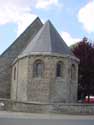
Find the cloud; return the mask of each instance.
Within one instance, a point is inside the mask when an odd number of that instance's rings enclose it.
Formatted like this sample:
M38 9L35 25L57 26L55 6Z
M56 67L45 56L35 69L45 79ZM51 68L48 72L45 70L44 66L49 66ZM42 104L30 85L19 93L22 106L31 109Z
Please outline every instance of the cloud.
M3 25L7 23L16 23L18 27L17 35L18 35L23 32L24 29L37 17L36 14L33 14L31 8L32 4L30 3L33 3L29 0L6 0L8 1L4 0L2 1L0 1L0 25Z
M78 17L78 21L83 24L83 25L85 29L88 33L94 32L94 0L88 3L88 4L84 6L79 10Z
M74 38L67 32L61 32L61 35L63 39L67 44L68 46L69 44L69 46L78 42L82 39L78 38Z
M32 8L34 8L34 7L39 9L40 8L46 9L48 7L52 5L58 6L60 5L58 0L0 0L0 25L3 25L7 23L13 23L17 24L17 28L18 28L17 32L17 36L21 34L26 28L37 16L35 13L32 13Z
M60 5L59 0L37 0L36 4L36 8L46 9L47 8L52 5L54 5L58 7L61 7L61 3Z

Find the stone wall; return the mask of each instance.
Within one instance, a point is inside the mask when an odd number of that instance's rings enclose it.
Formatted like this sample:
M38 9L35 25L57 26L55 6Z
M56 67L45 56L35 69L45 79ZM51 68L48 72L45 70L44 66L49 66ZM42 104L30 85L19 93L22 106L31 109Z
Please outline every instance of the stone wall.
M40 56L31 56L29 66L29 76L28 81L29 79L28 86L28 100L40 102L62 102L66 101L68 97L67 98L67 93L68 89L67 84L68 77L66 71L67 64L66 63L66 59L64 58L50 56L44 55L45 56L41 55L43 56L38 55ZM44 63L44 73L43 78L34 78L32 72L33 74L33 66L35 61L39 59L42 60ZM64 72L64 78L61 78L57 79L56 76L56 63L59 61L61 61L65 63Z
M17 82L18 83L18 63L15 64L14 67L12 68L12 75L11 75L12 77L11 77L11 82L13 82L11 83L11 98L12 100L17 100L17 88L18 88ZM15 76L15 80L14 80L14 71L16 67L16 73L15 74L16 76ZM12 83L14 83L12 84Z
M75 81L71 80L69 72L68 72L70 67L71 70L71 67L72 63L73 63L69 57L65 57L49 55L31 55L33 56L25 57L20 59L15 63L18 63L18 80L15 87L15 81L12 81L12 85L14 85L14 92L12 91L13 93L17 92L17 96L17 101L28 101L41 102L50 103L59 102L57 103L64 102L76 102L77 96L77 79L76 77ZM43 77L34 77L33 74L33 67L36 60L43 60L41 61L45 64L44 65ZM63 76L61 77L56 77L56 64L60 61L62 61L63 65ZM77 65L75 61L74 60L74 64ZM16 95L16 94L12 94L15 95ZM16 97L15 98L16 100Z
M50 72L51 67L50 64L50 60L51 58L47 56L31 56L29 59L29 70L28 85L28 91L27 96L28 94L28 99L29 101L42 102L49 102L50 94L50 86L49 88L50 84L50 74L51 70ZM41 59L44 65L44 69L43 76L42 78L38 78L33 76L33 66L35 61L39 59L40 61Z
M13 111L17 111L20 112L18 111L25 112L31 112L42 113L40 112L44 113L48 113L46 112L50 113L54 113L67 114L74 114L78 115L76 114L82 115L80 114L85 115L85 114L90 115L94 115L94 104L84 104L70 103L71 104L67 103L65 103L57 104L59 103L55 104L38 104L30 103L32 104L28 103L24 103L16 102L18 103L13 103L12 108Z
M19 61L16 63L14 65L12 69L12 77L11 92L11 98L12 100L21 101L27 101L27 91L28 77L28 57L26 58L24 58ZM16 66L16 77L14 80L14 70Z
M10 111L15 112L13 111L18 112L22 112L37 113L55 113L66 114L87 115L94 115L94 104L88 104L72 103L55 103L53 104L41 103L25 102L17 102L12 100L4 99L0 99L0 111Z
M11 75L12 69L11 67L14 60L22 51L33 38L42 26L42 24L39 18L37 18L27 29L27 30L22 33L20 37L18 37L12 45L3 53L2 54L0 57L0 97L3 98L10 98L10 94L11 82Z

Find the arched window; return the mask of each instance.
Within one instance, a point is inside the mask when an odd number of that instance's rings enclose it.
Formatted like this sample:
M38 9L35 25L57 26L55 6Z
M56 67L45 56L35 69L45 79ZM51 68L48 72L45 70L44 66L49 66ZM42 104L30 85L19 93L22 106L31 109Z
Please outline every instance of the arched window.
M43 63L41 60L36 60L34 63L33 67L33 71L34 77L43 77L44 64Z
M76 79L76 68L74 64L72 64L71 71L71 79L74 80Z
M14 69L14 80L16 80L16 66Z
M56 77L62 77L63 75L63 63L60 61L59 61L56 66Z

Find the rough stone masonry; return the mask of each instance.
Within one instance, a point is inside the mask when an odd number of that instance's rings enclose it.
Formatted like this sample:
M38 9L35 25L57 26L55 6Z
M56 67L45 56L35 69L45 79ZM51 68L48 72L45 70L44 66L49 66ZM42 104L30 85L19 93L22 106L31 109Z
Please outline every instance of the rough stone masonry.
M0 56L0 98L2 98L5 104L5 109L12 110L20 111L20 110L22 106L22 111L24 110L25 111L31 109L31 110L30 111L34 110L37 113L38 109L37 105L39 105L39 109L43 111L49 111L53 107L61 103L63 104L66 103L70 104L71 103L76 103L77 99L78 76L78 65L79 61L74 55L63 39L61 37L53 25L49 20L44 24L42 24L41 20L38 18L23 32L5 52ZM30 108L32 108L33 105L33 109Z

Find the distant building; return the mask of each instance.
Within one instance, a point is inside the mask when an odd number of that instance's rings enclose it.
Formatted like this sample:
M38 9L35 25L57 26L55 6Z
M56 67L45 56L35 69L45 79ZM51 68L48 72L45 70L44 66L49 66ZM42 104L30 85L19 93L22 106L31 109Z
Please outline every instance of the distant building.
M43 25L39 18L37 18L14 42L0 57L0 98L5 98L20 102L26 102L49 103L76 102L77 98L78 74L78 60L73 54L70 49L65 43L50 21L48 21L44 24Z

